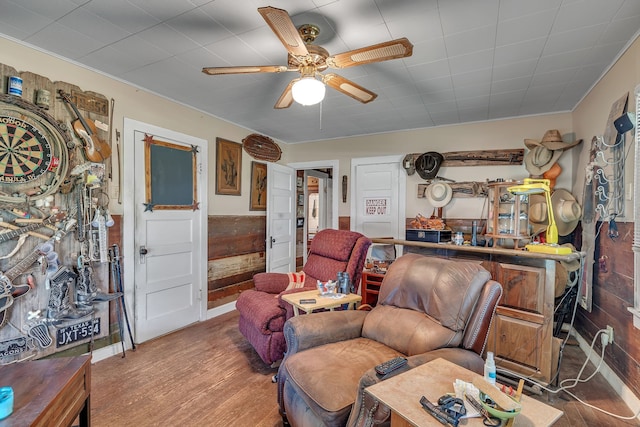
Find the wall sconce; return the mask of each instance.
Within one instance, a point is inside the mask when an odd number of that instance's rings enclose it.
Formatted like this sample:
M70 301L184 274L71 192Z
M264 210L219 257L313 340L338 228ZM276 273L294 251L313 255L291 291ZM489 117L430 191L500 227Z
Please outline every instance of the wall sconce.
M516 195L544 194L547 207L547 217L549 223L546 232L546 243L528 244L524 248L531 252L565 255L571 253L572 249L568 247L558 245L558 231L552 207L550 193L550 181L547 179L539 179L525 178L523 184L509 187L507 190Z

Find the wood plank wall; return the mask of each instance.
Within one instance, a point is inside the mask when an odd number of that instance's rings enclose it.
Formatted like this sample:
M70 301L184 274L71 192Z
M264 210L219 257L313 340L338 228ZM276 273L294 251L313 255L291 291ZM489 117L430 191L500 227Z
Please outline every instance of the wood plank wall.
M265 271L266 262L265 258L266 216L208 216L208 309L233 301L242 290L253 288L252 276L256 273Z
M640 396L640 330L634 328L632 314L626 309L634 306L634 260L632 248L634 225L629 223L617 223L619 237L612 239L608 237L609 231L608 223L597 225L602 227L596 245L593 275L593 305L591 313L579 308L576 323L576 329L584 339L590 343L597 331L611 325L614 329L614 343L607 348L605 354L605 362L631 390L636 396ZM601 350L600 339L595 343L599 355Z

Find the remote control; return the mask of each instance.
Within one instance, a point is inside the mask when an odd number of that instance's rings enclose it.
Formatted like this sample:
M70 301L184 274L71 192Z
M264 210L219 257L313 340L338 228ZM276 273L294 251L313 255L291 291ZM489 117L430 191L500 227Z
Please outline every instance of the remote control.
M314 304L316 303L316 299L300 299L299 303L302 304Z
M375 365L375 370L378 375L385 375L407 364L407 359L404 357L399 356L399 357L394 358L384 362L376 366Z

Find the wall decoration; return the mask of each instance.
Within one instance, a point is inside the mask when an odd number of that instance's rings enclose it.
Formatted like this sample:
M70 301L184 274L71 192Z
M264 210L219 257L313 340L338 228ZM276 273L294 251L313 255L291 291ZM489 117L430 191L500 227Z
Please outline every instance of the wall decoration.
M146 181L145 189L146 197L146 205L150 211L157 209L174 210L185 209L198 210L197 193L197 177L196 173L197 157L197 147L176 144L154 139L152 135L145 135L145 159L146 169L152 172Z
M242 140L244 150L254 158L258 160L276 162L281 158L281 149L272 139L266 136L254 133L249 135Z
M267 165L259 162L252 161L250 193L250 210L255 211L265 211L267 202L266 203L267 193L266 195L267 187Z
M242 145L237 143L220 138L216 138L216 194L225 195L241 195L241 175Z
M118 333L118 327L109 322L110 307L106 299L97 300L95 296L107 297L109 285L109 260L103 254L109 246L107 228L114 223L107 210L109 189L103 161L88 161L89 142L104 142L106 151L110 149L110 139L105 139L109 129L102 126L91 127L91 141L87 138L88 132L84 126L77 129L71 126L76 120L94 124L108 123L107 98L101 94L83 91L78 87L62 81L53 82L45 77L26 71L19 72L8 65L0 64L0 82L17 75L22 81L22 94L0 93L0 138L5 145L0 150L0 232L0 271L4 285L0 291L0 365L41 358L75 347L89 344ZM98 112L92 107L100 105L104 106Z

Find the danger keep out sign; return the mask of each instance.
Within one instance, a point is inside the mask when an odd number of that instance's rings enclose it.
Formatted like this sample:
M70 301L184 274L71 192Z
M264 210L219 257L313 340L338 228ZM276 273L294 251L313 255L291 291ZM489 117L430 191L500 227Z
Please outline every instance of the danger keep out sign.
M390 198L365 198L365 215L370 216L376 216L385 215L389 214Z

